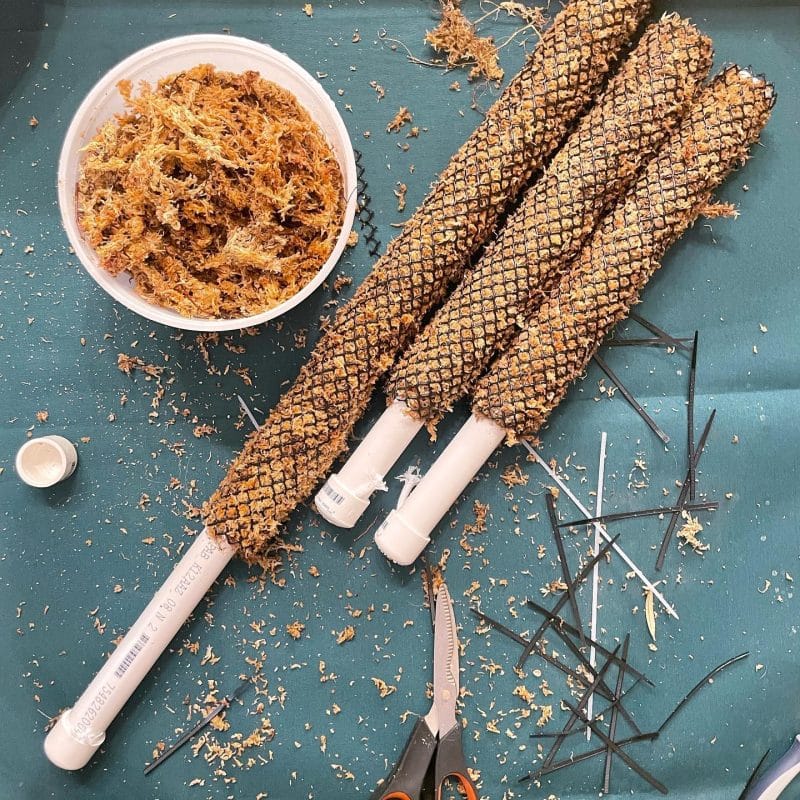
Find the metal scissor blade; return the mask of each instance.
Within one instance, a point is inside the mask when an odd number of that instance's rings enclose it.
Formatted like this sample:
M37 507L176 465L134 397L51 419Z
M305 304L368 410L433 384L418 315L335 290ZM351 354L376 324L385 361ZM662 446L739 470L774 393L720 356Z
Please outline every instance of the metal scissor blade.
M434 700L440 736L443 736L456 725L456 705L459 692L459 658L456 622L451 597L445 584L441 584L436 597L436 616L434 650Z

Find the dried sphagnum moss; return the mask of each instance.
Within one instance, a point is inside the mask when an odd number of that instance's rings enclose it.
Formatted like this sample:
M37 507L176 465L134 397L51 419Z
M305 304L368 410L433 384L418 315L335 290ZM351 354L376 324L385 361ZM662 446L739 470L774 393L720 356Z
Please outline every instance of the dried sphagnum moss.
M342 174L325 136L292 94L250 70L240 74L218 71L211 65L201 65L160 80L155 88L144 82L135 97L129 81L118 84L128 110L103 126L86 148L78 188L79 221L85 237L95 250L104 269L115 275L126 270L134 277L137 292L145 298L187 316L226 318L260 313L290 298L309 282L332 252L340 229L344 206Z
M465 17L460 7L460 0L442 0L440 22L435 28L426 33L425 40L436 50L445 54L448 66L454 67L470 61L475 63L469 74L470 79L475 79L483 75L489 80L503 80L504 72L499 63L498 50L491 36L481 37L477 34L474 25Z

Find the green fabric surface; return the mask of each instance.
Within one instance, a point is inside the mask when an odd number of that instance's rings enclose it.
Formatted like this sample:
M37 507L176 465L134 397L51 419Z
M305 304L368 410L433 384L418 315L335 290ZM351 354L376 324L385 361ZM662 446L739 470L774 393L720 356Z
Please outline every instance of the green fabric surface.
M305 550L287 559L282 586L252 583L244 564L229 567L236 586L217 584L118 718L93 764L76 774L50 766L41 749L47 717L72 703L170 569L187 525L184 502L198 505L212 492L244 437L236 393L263 414L272 406L318 336L318 319L335 293L327 287L254 338L234 335L209 346L210 374L191 335L159 327L129 313L100 291L69 251L58 213L54 178L60 144L76 106L103 72L136 49L172 35L224 30L270 43L316 73L339 107L363 159L383 244L405 216L396 211L395 181L408 183L408 209L418 204L439 169L478 122L466 76L413 65L377 37L381 28L426 58L422 36L434 23L434 2L315 2L311 20L297 2L120 2L8 0L0 16L0 520L2 726L0 730L0 798L271 798L367 797L398 755L418 713L425 713L433 643L417 570L392 568L372 545L371 531L398 496L394 480L353 531L333 531L308 508L299 508L286 530ZM617 559L602 567L601 636L608 645L632 631L631 658L657 685L635 689L628 705L644 729L659 723L689 688L717 663L746 649L752 656L708 686L653 745L638 745L630 751L679 798L734 798L767 746L776 758L800 729L800 653L794 580L800 580L798 485L800 362L798 247L800 3L683 1L656 6L689 15L714 39L717 65L734 60L766 73L779 90L778 104L753 158L720 192L742 210L740 219L698 224L672 251L646 291L641 313L677 336L701 335L696 410L698 433L712 407L718 415L700 471L700 491L722 505L716 514L700 514L711 549L703 557L671 547L661 587L681 617L657 619L657 650L649 650L640 587ZM535 761L535 711L526 719L512 690L522 682L555 711L549 731L565 721L557 700L568 695L563 677L542 663L528 662L542 674L519 679L511 670L519 649L497 633L477 635L465 593L472 587L484 610L522 632L538 624L522 603L559 574L542 498L547 477L517 449L504 448L441 525L426 557L435 562L449 548L446 575L462 625L465 744L469 762L480 769L484 798L596 798L603 773L600 760L555 775L540 788L516 783ZM598 399L599 370L593 366L543 431L541 453L560 462L582 502L593 505L600 431L608 431L606 511L659 505L685 472L686 356L655 349L607 349L607 359L673 439L664 449L620 397ZM263 620L274 740L253 753L264 758L250 769L228 768L229 784L187 747L148 778L141 773L157 741L170 742L185 719L184 697L202 698L209 678L230 692L249 668L256 620ZM75 476L51 490L33 490L17 480L12 459L31 428L34 434L61 433L77 443L80 462ZM651 519L617 525L623 547L650 575L665 522ZM149 417L155 384L116 369L120 351L165 366L170 382L157 416ZM434 446L421 435L399 465L430 463L466 417L461 407L443 423ZM457 544L475 499L491 504L486 532L469 539L484 550L469 557ZM372 266L363 238L336 267L357 283ZM422 132L417 140L383 132L400 105L409 106ZM613 796L646 795L648 786L617 760ZM233 730L247 733L258 725L252 694L228 713ZM510 491L499 481L500 470L517 461L530 482ZM588 541L583 531L566 535L573 571ZM649 488L628 487L637 458L647 461ZM522 62L523 50L513 45L502 51L508 75ZM302 640L291 641L283 627L296 618L306 625ZM398 688L382 701L371 680L374 675ZM355 640L339 647L333 632L355 624ZM197 423L211 423L219 432L200 440L191 433ZM378 397L358 430L363 433L383 405ZM562 495L559 509L570 518L581 516ZM185 640L200 641L200 654L178 649ZM478 90L477 103L486 107L495 91ZM587 618L591 591L585 586L579 599ZM220 661L199 664L208 644ZM513 28L502 20L492 27L500 38ZM295 336L308 328L308 345L296 348ZM320 660L336 680L320 682ZM247 366L252 387L234 370ZM370 80L387 89L380 102ZM108 627L99 635L91 611ZM555 693L542 698L542 677ZM182 457L168 448L185 442ZM167 489L173 475L184 488Z

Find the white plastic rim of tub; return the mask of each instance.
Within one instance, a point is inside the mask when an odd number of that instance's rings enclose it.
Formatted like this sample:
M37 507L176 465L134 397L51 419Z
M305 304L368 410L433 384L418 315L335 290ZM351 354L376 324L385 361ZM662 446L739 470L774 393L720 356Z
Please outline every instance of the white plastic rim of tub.
M172 38L143 48L113 67L95 85L78 108L67 132L61 152L58 170L58 198L63 224L70 243L85 269L106 292L129 309L150 320L176 328L199 331L228 331L258 325L281 315L300 303L317 289L331 272L341 256L352 228L357 203L357 178L353 148L345 124L334 103L317 80L288 56L267 45L244 38L217 34L200 34ZM122 79L130 80L135 88L142 79L154 85L160 78L209 62L223 71L240 72L254 69L263 77L290 91L323 131L334 152L342 172L345 203L342 227L331 255L310 282L288 300L257 315L227 319L213 319L183 316L172 310L147 301L135 292L132 277L126 273L114 276L102 268L92 247L83 238L77 222L76 190L83 148L106 121L126 109L116 84Z

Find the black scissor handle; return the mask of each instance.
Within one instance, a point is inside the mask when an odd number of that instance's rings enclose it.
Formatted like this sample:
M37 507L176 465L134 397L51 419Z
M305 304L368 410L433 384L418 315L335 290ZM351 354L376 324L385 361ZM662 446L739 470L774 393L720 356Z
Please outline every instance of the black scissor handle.
M384 784L373 793L371 800L420 800L424 781L437 746L436 736L431 732L424 718L419 718L394 769Z
M462 747L461 727L458 723L439 740L436 757L435 774L436 798L440 800L444 785L449 780L455 780L460 784L466 795L467 800L478 800L478 794L477 789L469 775Z

